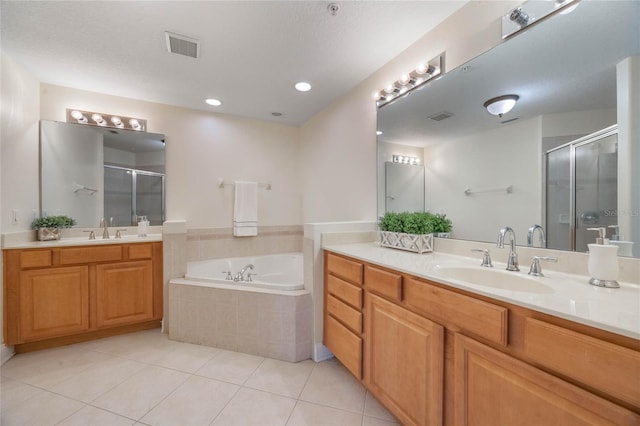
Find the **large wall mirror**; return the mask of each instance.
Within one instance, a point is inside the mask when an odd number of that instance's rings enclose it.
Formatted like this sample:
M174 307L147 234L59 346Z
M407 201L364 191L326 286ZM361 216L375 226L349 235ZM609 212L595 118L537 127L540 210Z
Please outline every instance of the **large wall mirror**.
M518 245L527 245L527 231L535 224L542 225L547 237L544 242L536 232L535 247L587 251L586 244L595 240L596 234L586 228L607 227L607 236L619 240L619 255L640 257L640 183L637 170L640 163L640 137L637 133L640 107L640 1L596 1L582 0L563 14L559 13L516 34L488 52L378 109L378 190L378 217L386 211L384 163L391 160L391 155L412 152L423 159L425 174L424 194L415 193L417 198L424 196L424 209L436 213L446 213L453 223L452 238L495 243L499 228L510 225L516 232ZM514 108L501 116L490 114L484 106L487 100L512 93L519 96Z
M146 216L151 225L161 225L165 217L165 148L164 135L136 131L41 120L40 126L40 207L42 215L67 215L75 219L78 227L97 227L104 217L110 226L131 226L136 224L139 216Z

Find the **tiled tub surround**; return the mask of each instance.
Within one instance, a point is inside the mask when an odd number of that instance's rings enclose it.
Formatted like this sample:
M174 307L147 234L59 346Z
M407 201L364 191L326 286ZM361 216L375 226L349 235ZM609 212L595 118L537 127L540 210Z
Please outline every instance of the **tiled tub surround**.
M258 235L253 237L233 237L232 228L187 229L186 243L187 261L191 261L235 257L251 255L258 255L279 253L302 252L303 226L270 226L258 228Z
M172 279L169 284L169 309L172 319L169 326L170 339L191 343L204 345L292 362L296 362L311 358L312 304L310 292L304 290L284 291L245 287L234 284L219 284L178 279Z
M233 237L232 228L215 228L187 229L187 222L183 220L166 221L163 228L165 298L164 327L165 333L171 326L172 315L168 298L169 290L169 280L177 278L183 278L186 272L187 262L240 256L295 252L302 252L303 230L302 226L297 225L287 226L273 226L259 227L257 236L249 237Z

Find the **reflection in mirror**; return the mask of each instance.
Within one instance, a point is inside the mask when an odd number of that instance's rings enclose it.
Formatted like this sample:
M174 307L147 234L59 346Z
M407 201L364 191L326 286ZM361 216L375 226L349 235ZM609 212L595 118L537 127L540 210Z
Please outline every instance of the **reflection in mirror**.
M638 190L640 155L640 130L636 111L640 110L640 95L636 89L640 75L640 1L586 1L582 0L570 13L555 15L510 38L490 51L378 110L378 198L378 216L384 213L384 162L390 148L419 150L425 167L425 210L445 214L453 221L453 238L494 243L499 229L508 225L516 231L518 244L525 244L527 232L534 224L543 225L549 247L584 251L592 236L584 232L585 227L606 226L608 238L615 236L633 243L632 256L640 257L640 196ZM574 168L552 169L559 163L570 161L570 156L557 148L572 143L577 146L585 141L584 137L618 125L617 142L605 142L576 149ZM564 197L564 201L572 200L570 193L552 195L550 185L560 173L569 191L569 179L574 179L576 199L573 215L568 206L550 206L553 197ZM488 99L514 93L519 97L513 109L501 116L490 114L483 105ZM598 194L586 196L588 187ZM621 256L627 253L619 243ZM511 191L496 191L510 187Z
M385 186L386 212L420 212L424 211L424 167L421 165L413 165L390 162L385 162L385 176L386 184Z
M109 226L131 226L136 224L139 216L146 216L151 225L161 225L164 220L165 190L165 168L164 135L158 134L42 120L40 124L40 207L42 215L67 215L75 219L78 227L98 227L101 218L106 218Z

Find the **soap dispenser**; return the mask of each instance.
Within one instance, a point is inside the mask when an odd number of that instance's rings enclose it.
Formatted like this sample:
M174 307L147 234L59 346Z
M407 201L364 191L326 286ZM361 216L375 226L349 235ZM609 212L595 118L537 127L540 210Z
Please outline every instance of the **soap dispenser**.
M586 228L590 230L598 231L599 235L596 239L596 244L588 244L589 252L588 267L588 271L591 277L589 284L597 286L611 288L620 288L617 281L618 275L618 260L617 258L618 246L610 244L608 239L606 239L606 228L601 227L597 228Z
M633 241L624 241L624 237L620 233L620 225L610 225L609 228L614 228L614 233L611 237L610 243L619 247L618 254L619 256L632 257L633 245Z

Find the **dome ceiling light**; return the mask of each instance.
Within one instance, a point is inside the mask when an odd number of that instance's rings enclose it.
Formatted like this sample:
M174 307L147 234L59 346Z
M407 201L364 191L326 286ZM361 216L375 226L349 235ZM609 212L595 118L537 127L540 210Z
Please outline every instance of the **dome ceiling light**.
M487 109L490 114L500 117L512 110L520 96L513 94L496 97L488 100L482 105Z

